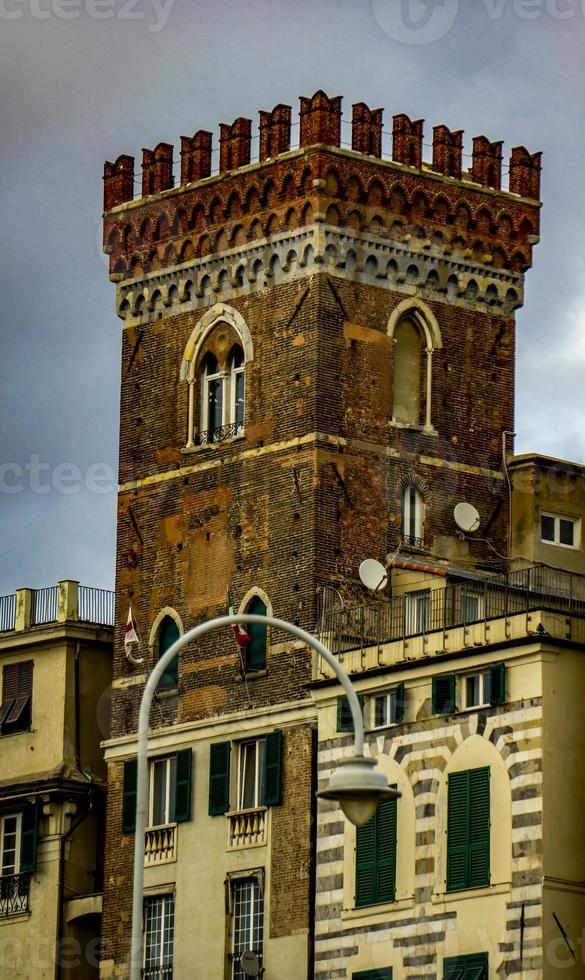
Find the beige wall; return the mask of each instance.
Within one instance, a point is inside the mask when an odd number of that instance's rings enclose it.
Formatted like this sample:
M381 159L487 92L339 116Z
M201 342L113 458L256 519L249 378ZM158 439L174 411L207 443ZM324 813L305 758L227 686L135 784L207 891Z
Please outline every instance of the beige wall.
M512 486L512 557L545 564L585 574L585 468L577 465L543 457L518 457L510 463L510 475ZM581 521L579 545L576 549L541 542L540 516L542 512L573 518Z

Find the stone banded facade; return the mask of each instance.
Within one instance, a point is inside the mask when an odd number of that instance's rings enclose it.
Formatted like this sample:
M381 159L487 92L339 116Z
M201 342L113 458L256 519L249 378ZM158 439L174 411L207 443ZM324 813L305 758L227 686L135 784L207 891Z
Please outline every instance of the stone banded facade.
M398 819L397 903L354 910L354 833L333 803L321 806L318 820L315 949L315 977L321 980L350 980L352 973L367 968L392 966L399 980L440 979L443 957L488 950L491 976L540 980L543 976L543 837L542 766L543 762L542 700L536 698L457 717L430 719L368 737L366 753L376 758L403 795L397 806L406 810L408 816ZM492 767L492 886L482 892L445 894L445 814L447 772L476 766ZM319 741L319 784L326 782L338 761L347 754L351 738L340 736ZM521 928L523 959L519 959ZM501 784L495 787L494 769ZM408 834L407 845L399 838Z

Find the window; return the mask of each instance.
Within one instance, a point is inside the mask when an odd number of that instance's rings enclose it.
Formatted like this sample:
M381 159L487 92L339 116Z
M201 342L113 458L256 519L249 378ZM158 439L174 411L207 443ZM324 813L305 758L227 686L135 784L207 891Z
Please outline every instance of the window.
M393 410L393 419L400 423L417 426L421 425L421 390L423 338L417 324L412 319L404 319L398 324L394 333Z
M18 874L20 868L21 824L22 819L20 814L13 814L0 817L0 841L1 873L2 877Z
M426 632L430 629L431 621L431 590L422 590L420 591L408 593L405 597L405 635L413 635Z
M252 641L245 646L245 665L247 673L266 669L267 633L267 627L263 624L251 623L246 625L246 630ZM258 596L254 596L244 611L250 614L266 616L267 611L266 603Z
M166 758L153 760L150 764L150 784L148 825L154 827L169 824L175 821L176 768L177 757L175 755Z
M354 728L353 718L348 699L346 695L342 695L337 698L337 732L342 733L354 732ZM364 700L363 695L359 694L358 699L363 715L363 704Z
M404 712L404 684L400 684L391 690L375 696L372 699L372 707L371 728L379 728L402 723Z
M505 699L505 664L497 664L481 672L465 675L461 678L463 693L463 703L466 708L478 707L493 704L501 704Z
M237 783L234 787L233 805L234 811L262 806L279 805L281 800L282 731L276 730L262 738L235 743ZM213 743L210 747L209 793L209 814L213 816L224 814L230 810L230 761L232 746L230 742Z
M366 906L386 902L393 902L395 897L396 877L397 807L397 799L380 801L375 816L365 825L357 828L356 857L356 887L355 900L356 906Z
M477 769L449 774L448 790L447 837L447 892L488 886L490 882L490 768Z
M229 422L234 428L233 435L239 435L243 431L244 425L245 389L244 356L243 349L237 345L232 351L229 359L230 383L230 412Z
M149 980L172 980L173 972L175 900L173 895L162 895L144 900L144 930L145 934L144 953L144 966L143 977Z
M201 410L199 440L201 444L218 443L224 439L241 435L244 429L245 401L245 370L244 353L241 345L233 345L226 362L221 364L213 353L209 352L204 356L200 373L201 385ZM190 419L192 414L190 407Z
M424 498L416 485L410 484L403 490L402 503L402 541L405 546L413 548L424 548L424 530L423 526L424 512Z
M256 878L245 878L232 881L232 907L233 911L232 930L232 980L246 980L246 974L241 964L241 954L248 950L254 951L261 965L263 948L264 906L263 895L260 881Z
M220 441L222 435L224 396L224 376L220 370L219 363L213 354L207 354L204 359L202 373L201 372L202 383L201 387L202 395L201 417L202 423L201 428L206 437L205 442L211 443Z
M3 665L3 683L2 702L0 706L0 734L7 735L29 731L32 723L32 696L33 660L19 663Z
M169 616L165 616L160 625L158 636L158 658L160 659L164 654L180 636L178 625L173 618ZM158 691L173 691L177 689L178 685L178 655L171 660L159 682Z
M579 521L571 518L557 515L543 513L541 516L541 542L574 549L579 547Z
M456 709L456 702L455 698L456 688L456 680L455 675L441 675L432 677L432 713L441 715L453 713Z
M28 907L30 875L36 868L37 844L37 808L33 805L18 813L0 815L0 917L26 912Z
M463 588L460 594L460 615L462 623L468 623L477 621L485 617L485 608L484 595L476 590L470 590Z
M475 954L446 958L444 964L443 980L488 980L489 976L488 953Z
M191 820L192 775L192 750L188 748L179 751L171 756L151 760L150 769L148 821L151 827L163 826L173 823L181 823ZM133 833L135 829L137 783L137 759L133 758L124 762L122 805L122 832Z

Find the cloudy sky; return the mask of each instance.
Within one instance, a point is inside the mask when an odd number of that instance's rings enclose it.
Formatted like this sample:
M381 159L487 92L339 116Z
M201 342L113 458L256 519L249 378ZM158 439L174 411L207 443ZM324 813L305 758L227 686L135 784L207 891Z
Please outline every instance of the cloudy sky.
M323 87L330 95L343 94L347 119L354 100L386 108L385 131L397 111L426 119L425 143L438 122L466 130L466 152L475 134L505 140L505 158L513 144L544 151L542 237L528 281L526 306L518 315L517 449L585 461L585 252L583 244L585 129L580 118L584 78L585 0L0 0L0 29L2 277L0 388L0 595L25 585L39 587L69 576L99 587L113 587L120 327L114 312L114 293L99 246L103 161L124 152L136 154L162 140L178 145L180 135L255 113L282 101L297 106L297 98Z

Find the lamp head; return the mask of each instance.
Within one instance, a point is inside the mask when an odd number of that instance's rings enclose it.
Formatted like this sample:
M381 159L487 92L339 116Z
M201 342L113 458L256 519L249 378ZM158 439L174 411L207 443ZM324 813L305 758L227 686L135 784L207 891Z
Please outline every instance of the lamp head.
M389 786L386 778L382 772L374 770L376 760L361 756L355 756L339 763L326 788L317 793L318 798L338 801L346 817L357 826L365 825L374 816L378 803L384 799L397 799L401 794Z

